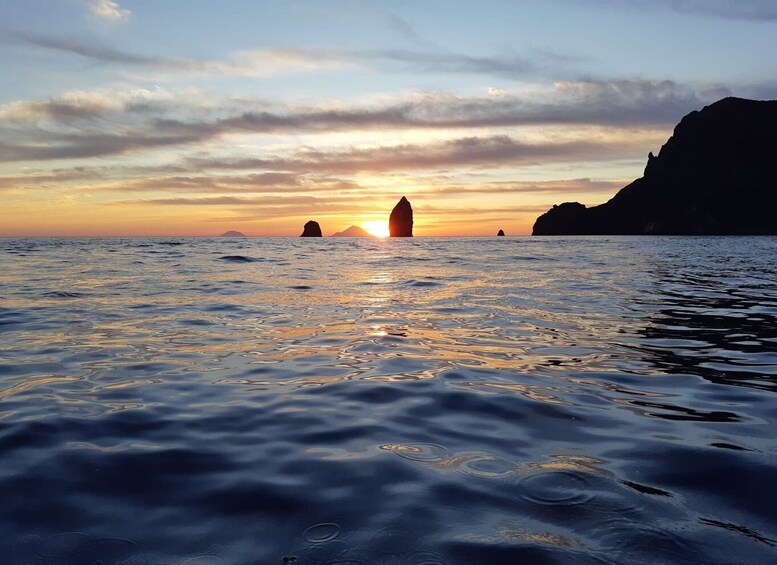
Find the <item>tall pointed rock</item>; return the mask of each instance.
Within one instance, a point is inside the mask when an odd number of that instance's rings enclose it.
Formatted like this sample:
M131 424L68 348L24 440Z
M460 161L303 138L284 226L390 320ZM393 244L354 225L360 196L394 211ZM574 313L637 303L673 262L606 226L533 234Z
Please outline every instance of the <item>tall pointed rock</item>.
M410 202L403 196L393 209L389 218L389 233L391 237L413 237L413 211Z

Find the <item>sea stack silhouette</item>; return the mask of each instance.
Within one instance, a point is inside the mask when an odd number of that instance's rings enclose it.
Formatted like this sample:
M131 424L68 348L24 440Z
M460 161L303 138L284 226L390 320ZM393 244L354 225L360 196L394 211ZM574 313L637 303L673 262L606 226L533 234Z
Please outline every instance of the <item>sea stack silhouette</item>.
M497 234L497 236L505 236L505 232L501 229L500 228Z
M300 237L322 237L322 232L318 222L312 220L305 223L303 230L303 232Z
M412 237L413 221L413 211L410 203L404 195L395 206L392 211L389 218L389 233L390 237Z
M729 97L689 114L682 119L656 157L650 152L643 176L622 189L609 202L589 208L577 202L570 202L555 206L536 220L532 235L764 235L777 233L777 101L758 101Z

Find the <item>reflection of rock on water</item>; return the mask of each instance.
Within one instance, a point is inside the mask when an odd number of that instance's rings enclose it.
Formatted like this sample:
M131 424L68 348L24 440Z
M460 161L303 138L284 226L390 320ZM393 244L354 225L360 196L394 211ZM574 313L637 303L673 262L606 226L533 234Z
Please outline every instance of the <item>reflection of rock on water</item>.
M777 351L777 327L774 323L774 316L769 310L777 306L767 295L768 285L737 286L721 285L713 295L706 295L697 291L702 282L716 274L704 271L693 275L665 272L660 283L672 286L672 293L666 293L651 320L639 333L643 337L638 346L646 361L659 370L668 374L692 374L712 382L775 391L777 386L777 371L771 360ZM759 357L764 360L762 365L752 361ZM715 353L702 355L703 350Z

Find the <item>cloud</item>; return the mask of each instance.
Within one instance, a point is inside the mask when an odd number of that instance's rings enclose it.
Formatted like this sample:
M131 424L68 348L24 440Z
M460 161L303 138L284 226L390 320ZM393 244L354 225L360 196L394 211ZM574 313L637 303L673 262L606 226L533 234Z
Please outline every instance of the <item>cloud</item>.
M68 159L78 159L116 155L144 149L149 149L190 143L203 139L195 135L173 135L167 136L138 134L131 132L121 134L86 133L51 135L48 143L28 144L7 143L0 140L0 162L57 160Z
M44 36L35 34L14 32L4 34L9 40L50 50L78 55L95 61L155 69L170 74L192 73L201 74L254 76L266 76L327 69L337 69L354 66L345 56L324 50L281 48L235 52L227 59L223 60L200 58L142 55L121 50L93 41L86 41L81 38Z
M185 161L193 170L230 170L253 169L302 173L315 172L335 175L376 174L414 170L446 170L451 169L516 167L550 162L605 161L620 157L641 155L644 149L639 143L621 140L613 141L577 141L538 143L522 142L505 135L478 137L468 137L423 144L408 144L367 148L354 148L343 151L327 151L305 148L287 156L271 156L233 160L221 158L190 158Z
M98 61L137 65L152 66L161 64L166 58L145 56L134 54L94 42L90 42L72 37L64 37L46 36L28 33L14 32L5 33L5 38L19 43L31 45L50 50L70 53Z
M514 54L508 54L497 56L477 56L455 53L444 53L422 52L406 50L377 50L373 51L350 52L345 55L354 60L377 63L381 68L417 73L466 74L485 74L517 79L524 79L530 76L540 74L541 67L532 59Z
M88 4L88 8L91 13L102 21L113 23L124 21L130 18L131 14L130 10L121 8L117 3L110 0L90 0Z
M0 190L35 190L60 187L72 189L83 195L100 193L107 194L157 193L182 194L200 204L208 201L191 196L200 194L236 197L220 203L246 203L246 195L254 196L268 194L287 196L291 194L312 196L343 197L351 194L390 199L393 193L387 193L386 188L362 184L346 178L317 173L248 172L237 174L198 174L192 166L189 174L165 175L166 165L154 167L129 168L105 167L79 167L28 172L21 174L0 176ZM420 176L404 175L407 182L393 188L397 198L406 192L406 185L412 186L413 200L435 200L465 196L501 195L514 196L530 194L613 194L631 179L605 180L577 178L536 181L451 182L448 176Z
M747 20L755 22L772 22L777 21L777 6L773 0L638 0L597 0L600 5L604 4L609 7L652 10L671 10L683 14L696 15L739 20ZM572 1L578 4L591 5L589 0L584 3L580 0L561 0L565 3Z
M252 198L245 198L226 196L199 198L161 198L155 199L114 201L106 204L112 207L136 206L157 207L216 207L233 211L236 215L229 217L233 221L257 221L270 219L276 222L291 218L305 218L313 215L320 220L336 216L341 222L344 215L374 214L376 204L375 200L367 201L362 197L348 198L320 198L305 196L267 196ZM474 219L491 221L513 222L517 215L535 215L547 211L551 204L484 206L438 206L422 204L414 206L418 215L425 218L423 227L431 227L435 225L456 225L463 221L470 222ZM383 195L387 205L400 197L401 193ZM216 218L208 221L221 221L225 218Z
M333 197L319 198L312 196L296 195L294 196L271 196L249 197L220 196L196 198L185 197L114 201L105 204L111 207L136 206L155 207L218 207L237 211L241 214L240 218L247 221L265 218L271 218L277 221L287 218L301 217L314 214L319 219L330 216L339 216L343 214L374 213L375 201L365 201L364 197L344 198Z
M10 33L5 36L16 42L50 50L74 54L97 61L128 66L140 66L159 70L168 75L191 73L223 75L261 76L361 67L367 67L394 72L458 74L483 74L500 76L513 79L523 79L528 76L545 75L551 69L557 74L578 59L544 51L525 56L512 53L493 55L473 55L441 51L434 48L422 51L402 49L364 50L317 48L281 48L239 51L224 59L140 55L81 38L44 36L27 33Z
M734 2L727 0L664 0L671 8L679 12L710 15L725 18L761 21L768 20L773 21L777 20L777 7L773 0L738 0Z
M612 128L667 128L687 113L729 92L725 87L694 88L667 81L613 81L609 82L558 82L553 89L531 98L506 94L498 96L460 97L444 93L417 93L392 101L361 104L330 102L316 106L295 106L259 99L219 97L191 90L177 92L160 89L106 90L74 92L42 101L18 101L0 106L0 162L85 158L123 154L179 145L198 144L231 135L315 134L341 131L444 130L472 132L471 138L485 138L479 133L524 126L577 125Z
M613 193L630 181L620 180L615 181L595 180L587 178L580 178L576 179L564 179L545 181L514 181L483 183L459 184L430 189L421 192L422 197L435 198L443 196L489 194L512 194L541 193L558 194L587 193Z
M498 91L482 97L461 97L446 93L418 92L395 101L361 104L333 101L317 106L296 106L260 99L215 97L206 93L135 89L68 93L45 101L17 101L0 107L0 127L3 121L48 118L70 121L77 118L110 117L114 124L147 118L147 126L169 131L197 130L200 134L305 132L397 128L441 129L454 128L504 127L539 124L592 124L618 126L674 123L687 112L730 94L731 90L723 86L695 88L670 81L619 81L557 82L551 90L531 96L517 96Z
M112 182L87 189L88 192L113 192L130 193L159 192L192 194L197 193L240 194L283 193L303 193L334 192L341 193L365 189L354 181L323 175L311 175L307 174L270 172L233 175L201 175L192 170L191 174L170 176L160 175L137 179L130 178ZM4 177L0 177L0 187L4 186ZM163 166L156 173L163 173Z
M0 176L0 190L15 189L38 189L70 182L76 180L88 180L93 182L101 177L100 173L94 170L76 167L68 169L58 169L50 171L41 171L24 174L16 174Z
M191 89L175 91L171 91L159 88L151 89L134 88L126 89L116 89L109 88L88 91L82 90L69 92L43 100L18 100L0 106L0 128L14 124L21 125L26 123L30 127L45 120L48 127L92 127L101 119L110 120L114 128L134 124L140 124L140 120L150 116L170 116L176 112L208 114L214 100L212 96ZM216 104L224 110L230 101L219 100Z
M390 27L405 38L417 43L427 45L432 45L426 39L421 37L413 27L404 19L392 12L386 12L385 15L387 21Z

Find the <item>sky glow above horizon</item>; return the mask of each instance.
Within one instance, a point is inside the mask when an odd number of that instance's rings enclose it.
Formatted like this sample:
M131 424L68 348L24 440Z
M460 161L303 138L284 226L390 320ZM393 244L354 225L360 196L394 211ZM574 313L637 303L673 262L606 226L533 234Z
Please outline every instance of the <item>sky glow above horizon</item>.
M299 235L306 220L317 219L325 234L384 220L403 194L414 204L416 235L494 235L501 227L508 235L527 234L538 214L563 201L601 204L642 173L649 150L656 154L682 116L726 96L777 99L777 4L771 1L675 0L565 0L456 3L439 1L211 2L192 0L0 0L0 163L0 236L73 235L214 235L233 229L251 235Z

